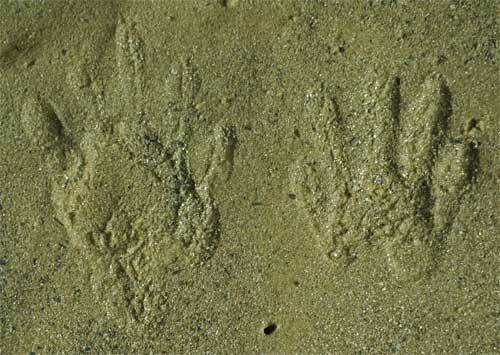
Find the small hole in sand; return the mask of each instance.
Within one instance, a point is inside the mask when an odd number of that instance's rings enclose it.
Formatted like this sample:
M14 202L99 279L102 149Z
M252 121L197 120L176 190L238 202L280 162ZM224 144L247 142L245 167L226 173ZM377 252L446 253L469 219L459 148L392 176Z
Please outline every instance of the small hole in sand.
M273 323L270 323L269 325L265 327L263 331L265 335L270 335L276 331L278 327L277 324Z

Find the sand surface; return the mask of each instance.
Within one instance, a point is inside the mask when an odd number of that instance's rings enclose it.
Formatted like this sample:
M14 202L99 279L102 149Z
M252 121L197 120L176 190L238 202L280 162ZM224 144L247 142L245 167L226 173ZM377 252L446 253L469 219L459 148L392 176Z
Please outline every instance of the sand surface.
M417 1L404 0L322 1L201 0L197 1L51 1L0 1L0 354L151 354L500 354L500 2L495 0Z

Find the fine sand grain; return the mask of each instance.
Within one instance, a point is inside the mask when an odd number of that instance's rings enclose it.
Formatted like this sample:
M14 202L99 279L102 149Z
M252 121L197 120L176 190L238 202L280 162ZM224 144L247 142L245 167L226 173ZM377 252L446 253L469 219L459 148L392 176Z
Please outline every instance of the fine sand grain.
M160 354L500 354L500 2L495 0L262 1L258 0L89 1L0 1L0 354Z

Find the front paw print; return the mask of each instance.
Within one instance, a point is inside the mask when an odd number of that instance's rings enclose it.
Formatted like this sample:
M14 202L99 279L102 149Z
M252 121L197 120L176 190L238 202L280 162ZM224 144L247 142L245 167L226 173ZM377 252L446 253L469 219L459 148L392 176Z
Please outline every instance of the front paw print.
M320 244L326 255L337 264L348 265L374 248L382 252L394 274L402 277L420 278L432 271L440 251L460 206L460 201L473 182L476 171L480 129L478 121L470 120L459 138L451 138L448 131L448 121L452 113L450 94L441 76L434 76L427 79L423 85L420 96L411 107L406 119L400 118L401 97L399 78L392 78L383 85L376 83L371 87L359 111L364 119L361 125L350 130L340 115L333 98L323 91L309 93L306 98L305 122L309 127L300 135L305 153L293 166L291 180L303 208L307 213L319 235Z
M198 116L195 102L201 80L196 79L191 64L182 66L181 74L169 78L166 89L161 95L166 98L167 112L160 112L169 133L162 136L137 120L143 116L141 101L144 90L142 75L144 55L140 53L142 42L132 37L136 33L121 20L117 27L117 95L108 101L111 106L92 104L100 101L95 97L84 97L89 115L84 128L78 132L72 131L63 112L47 99L35 94L25 100L21 116L26 135L40 148L51 179L51 196L55 217L65 229L72 246L81 252L92 270L92 282L100 296L120 307L125 306L134 321L148 321L169 301L163 292L171 274L187 268L199 267L208 261L216 250L220 236L219 211L212 195L213 181L231 169L234 148L233 129L219 127L208 140L212 148L206 173L196 180L190 165L187 146L190 134L189 129ZM118 115L118 119L112 123L107 119Z

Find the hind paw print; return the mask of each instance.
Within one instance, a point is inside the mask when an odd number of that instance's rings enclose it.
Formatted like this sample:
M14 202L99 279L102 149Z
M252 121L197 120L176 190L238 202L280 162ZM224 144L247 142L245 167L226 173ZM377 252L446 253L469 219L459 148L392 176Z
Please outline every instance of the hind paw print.
M429 273L435 265L437 257L458 212L463 195L470 189L475 176L481 124L474 120L469 121L460 136L452 138L447 127L451 115L451 99L449 91L441 77L433 75L424 82L419 98L412 104L407 117L401 117L400 83L398 78L391 78L383 86L376 82L365 96L359 112L363 123L350 129L339 113L332 95L325 90L309 93L306 97L304 120L307 127L301 136L305 153L291 168L291 181L301 205L318 233L321 246L327 256L337 264L348 265L358 259L362 253L376 248L382 252L392 270L398 275L419 278Z

